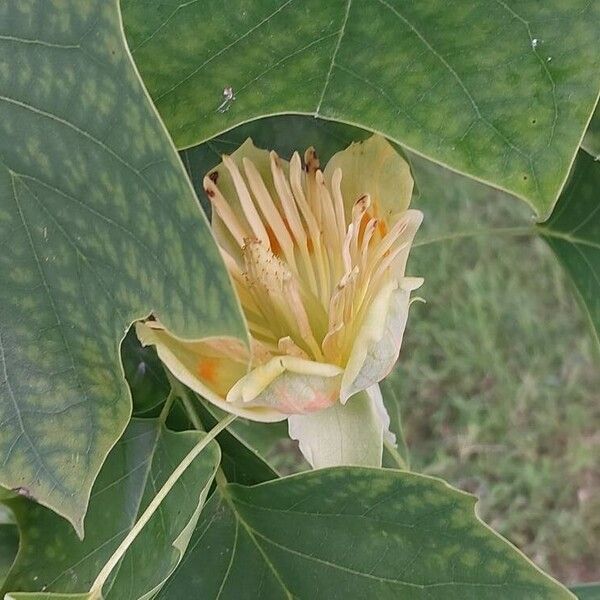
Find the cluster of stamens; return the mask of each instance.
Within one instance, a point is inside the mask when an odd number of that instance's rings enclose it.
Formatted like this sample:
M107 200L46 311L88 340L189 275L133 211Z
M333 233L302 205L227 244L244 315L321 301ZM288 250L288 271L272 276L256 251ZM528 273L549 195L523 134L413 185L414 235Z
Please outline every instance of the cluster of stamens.
M251 159L243 158L239 166L231 157L225 156L223 162L234 185L239 206L225 198L217 185L216 172L205 178L204 185L214 211L232 240L232 244L220 243L221 252L235 284L249 327L256 356L267 358L281 353L344 366L352 346L352 342L369 306L392 270L395 258L410 244L403 235L407 228L407 221L401 217L392 224L381 212L378 200L367 193L351 199L342 197L342 171L338 167L326 180L314 151L311 147L305 152L304 169L298 152L294 153L289 164L289 173L275 152L270 153L270 181L264 179Z

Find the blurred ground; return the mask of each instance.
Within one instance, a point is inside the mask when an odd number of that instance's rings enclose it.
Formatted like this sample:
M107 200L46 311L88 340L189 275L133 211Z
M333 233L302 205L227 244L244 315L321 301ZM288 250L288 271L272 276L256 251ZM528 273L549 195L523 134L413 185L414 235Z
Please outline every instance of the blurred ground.
M531 213L524 204L478 185L449 174L440 177L439 169L418 160L414 167L422 182L436 178L436 189L426 190L415 203L427 216L418 246L413 250L408 272L426 277L426 285L419 291L428 304L413 304L399 365L393 376L403 403L404 427L414 470L438 476L478 496L480 517L522 549L535 562L564 582L600 580L600 371L595 346L566 277L543 240L515 235L474 236L423 244L427 239L493 227L509 227L527 222Z

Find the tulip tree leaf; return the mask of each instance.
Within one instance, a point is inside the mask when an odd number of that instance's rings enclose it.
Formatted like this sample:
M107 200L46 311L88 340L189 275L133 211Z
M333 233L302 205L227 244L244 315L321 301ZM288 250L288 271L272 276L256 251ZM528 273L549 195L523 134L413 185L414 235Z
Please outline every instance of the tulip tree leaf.
M578 600L600 600L600 583L593 583L589 584L583 584L570 587L571 591L575 594Z
M191 338L220 334L245 337L244 325L224 267L175 151L140 82L124 42L117 0L63 0L55 2L10 0L0 3L0 300L0 422L1 486L16 488L68 518L80 532L90 489L107 453L122 433L132 410L119 359L118 344L132 321L153 311L179 336Z
M131 391L133 402L133 413L137 416L157 416L161 406L165 401L171 389L166 373L154 347L141 345L132 326L123 340L121 347L121 354L125 376Z
M17 528L13 523L2 523L0 526L0 584L1 586L12 565L18 549L19 541L19 536Z
M584 151L580 151L571 177L551 218L539 228L539 233L548 243L571 278L585 312L588 317L600 348L600 164Z
M241 419L237 419L229 427L218 435L216 439L221 449L222 455L222 461L221 466L229 481L246 485L250 485L276 479L280 475L257 450L251 446L249 442L236 432L240 429L232 427ZM211 430L226 413L211 405L197 402L197 412L206 430ZM271 424L253 423L246 421L253 428L260 428L263 432ZM277 432L282 430L278 427Z
M588 128L582 141L581 147L597 160L600 160L600 105L597 105L596 109L588 126Z
M518 3L513 0L475 0L464 3L375 0L360 2L349 0L293 2L289 0L247 1L228 6L217 0L179 3L163 2L150 5L144 0L123 0L122 5L128 41L143 78L178 147L190 147L240 123L265 115L285 112L302 113L354 124L379 132L429 158L514 193L529 202L541 216L549 214L563 184L597 98L599 80L589 74L597 72L600 58L595 46L600 33L600 6L585 0Z
M5 600L93 600L92 595L88 593L77 594L47 593L43 592L37 593L24 592L22 593L10 593L5 595Z
M221 485L207 504L190 543L190 549L176 572L161 591L159 598L167 599L193 597L229 599L238 598L346 598L476 599L545 600L574 598L567 590L542 573L518 551L479 521L474 512L475 499L433 478L396 471L345 467L308 472L252 487L233 484Z
M165 429L159 420L133 419L122 437L109 455L95 483L85 521L86 535L82 542L67 522L49 510L23 498L6 501L16 515L22 538L22 544L15 564L4 586L4 591L44 592L48 594L74 594L89 589L96 576L156 493L185 456L205 434L196 431L174 432ZM219 447L212 441L187 469L131 546L103 590L105 599L141 598L160 587L181 559L196 523L220 459Z
M379 383L385 408L390 418L389 431L395 436L395 445L391 444L384 439L383 466L390 468L401 468L410 469L410 457L404 434L402 415L403 406L399 393L398 377L401 375L399 369L394 369L387 378Z

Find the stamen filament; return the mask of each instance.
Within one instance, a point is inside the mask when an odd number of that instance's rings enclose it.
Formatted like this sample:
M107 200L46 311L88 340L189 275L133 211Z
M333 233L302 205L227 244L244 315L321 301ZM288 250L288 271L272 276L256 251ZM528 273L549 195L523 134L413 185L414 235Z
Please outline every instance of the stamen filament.
M286 226L265 184L253 163L248 159L244 157L243 161L245 172L249 182L250 186L259 206L285 257L286 261L294 271L298 274L294 253L294 243ZM272 248L272 243L271 248L277 255L276 249Z
M304 155L305 169L298 153L294 153L287 169L274 151L268 157L269 179L264 179L257 167L249 158L243 157L240 168L233 158L224 157L223 161L237 195L240 210L234 211L210 177L203 181L216 213L241 250L239 258L231 248L222 249L223 258L235 285L260 357L286 355L343 366L349 357L355 337L369 308L382 290L390 290L390 284L398 285L394 265L403 265L412 240L414 214L403 213L390 228L377 198L365 193L350 204L342 195L343 171L337 167L326 181L314 149L309 148Z
M244 214L255 236L270 248L270 244L267 232L253 202L247 187L235 162L229 156L223 155L223 161L231 176Z
M209 177L204 177L203 184L205 191L218 215L241 248L244 244L243 240L249 233L242 227L232 209L219 190Z
M302 224L299 213L290 188L280 164L279 158L275 152L270 152L271 163L271 167L274 183L282 203L283 209L298 247L303 260L305 272L309 279L310 288L316 296L318 293L316 280L308 250L306 233Z

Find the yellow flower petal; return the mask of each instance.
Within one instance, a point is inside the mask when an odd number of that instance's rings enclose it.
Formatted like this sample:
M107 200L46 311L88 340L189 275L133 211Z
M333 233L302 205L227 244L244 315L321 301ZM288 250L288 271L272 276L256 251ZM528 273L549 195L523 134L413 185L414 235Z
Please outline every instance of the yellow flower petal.
M244 238L257 238L256 232L251 223L256 223L257 205L276 221L274 225L267 218L263 228L268 236L275 241L276 249L280 248L277 234L284 237L282 244L288 249L289 236L286 231L283 219L277 220L276 210L269 210L273 204L280 211L281 206L273 179L270 153L255 146L250 137L241 146L205 177L204 184L205 191L213 204L212 223L213 232L220 246L226 249L230 255L237 259ZM219 211L221 197L225 199L229 209L226 215ZM289 170L289 162L279 159L280 166L287 177ZM232 226L241 232L240 239L236 240L231 233ZM250 198L257 199L256 205Z
M368 194L371 198L371 215L378 219L391 219L392 215L401 213L407 209L410 203L414 184L408 164L382 135L374 135L366 140L352 144L347 148L337 153L329 160L324 171L325 181L331 182L337 169L342 171L341 191L345 206L346 219L350 221L353 204L362 196Z
M389 374L398 358L408 315L410 292L423 284L420 278L404 278L399 282L391 278L382 289L371 305L359 331L355 338L355 342L342 379L340 400L343 404L353 395L379 382Z
M330 406L338 400L342 369L334 365L312 361L293 356L278 356L251 371L237 382L231 389L227 397L228 402L236 405L272 407L283 413L290 414L308 413L321 410Z
M178 339L163 329L151 327L143 323L136 323L136 334L143 345L154 345L161 360L176 378L206 399L224 410L255 421L273 422L282 420L288 416L281 412L265 406L244 407L227 402L225 397L231 387L245 375L250 357L246 349L238 339L227 339L205 340L198 342L190 342Z

